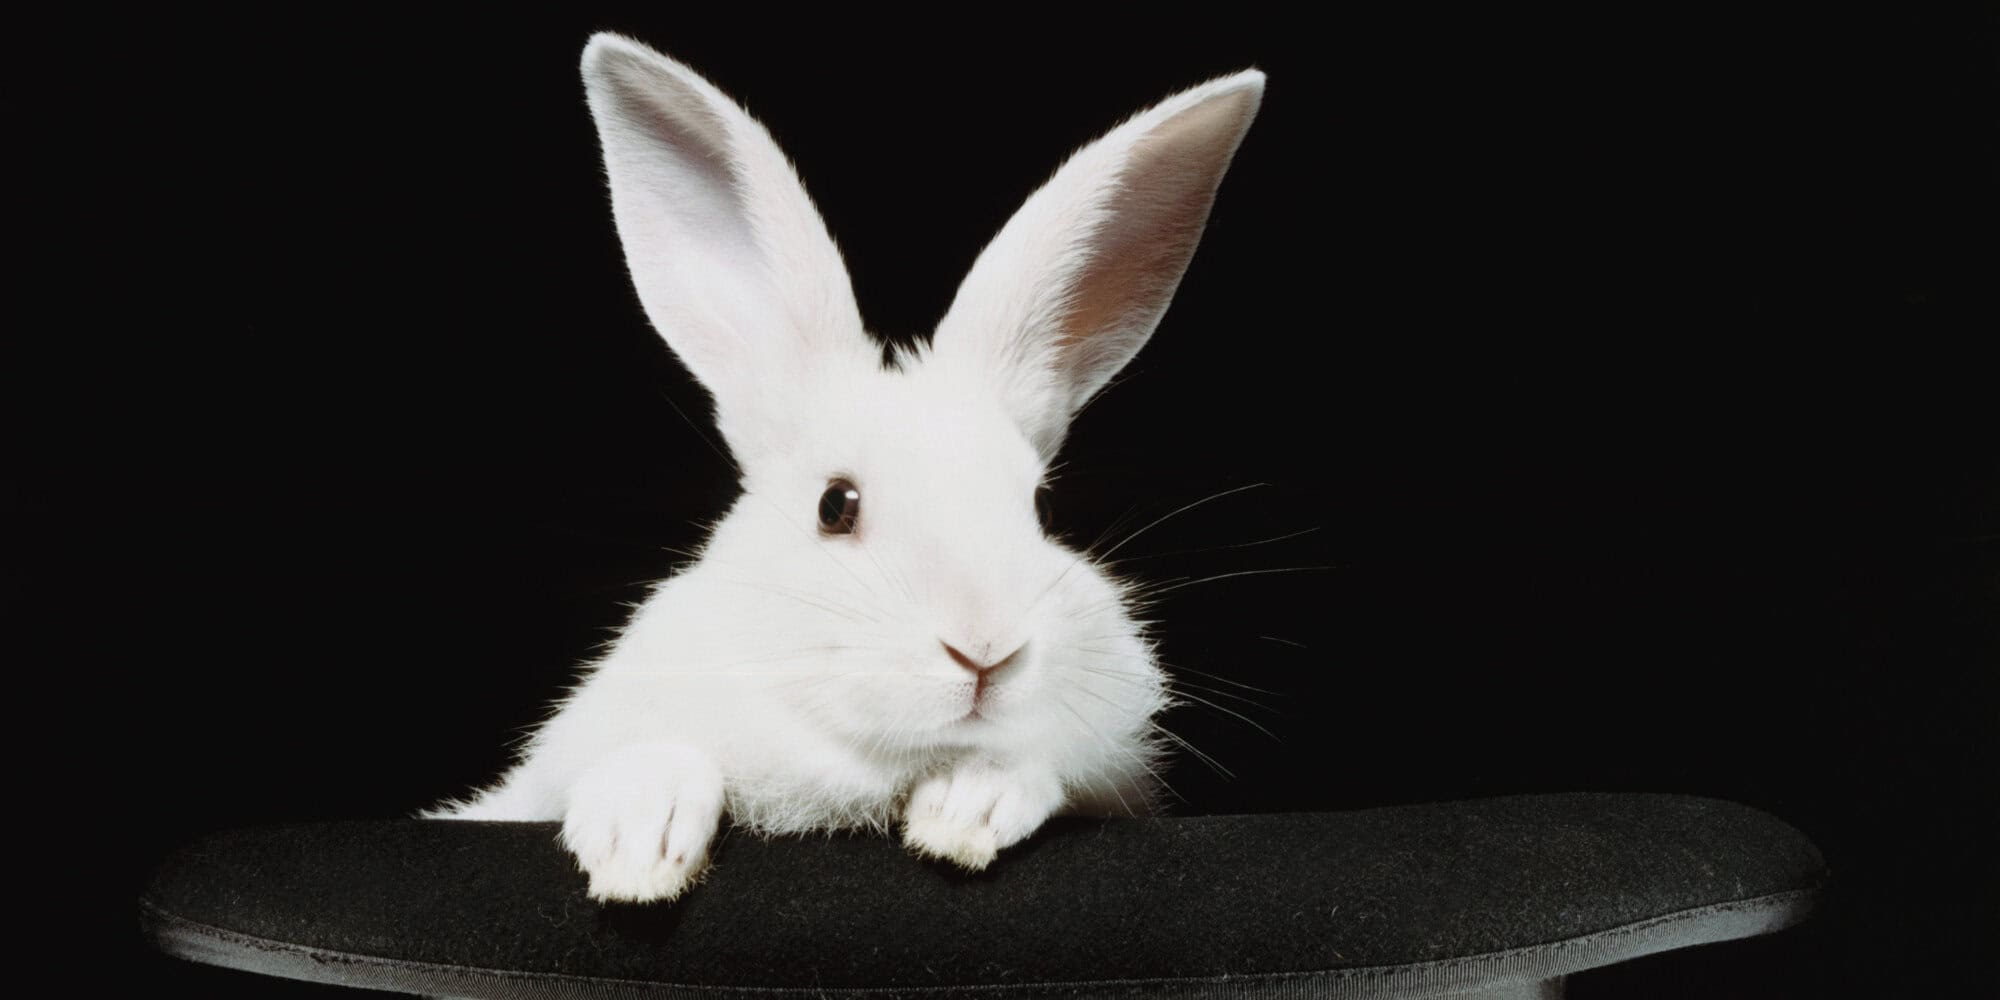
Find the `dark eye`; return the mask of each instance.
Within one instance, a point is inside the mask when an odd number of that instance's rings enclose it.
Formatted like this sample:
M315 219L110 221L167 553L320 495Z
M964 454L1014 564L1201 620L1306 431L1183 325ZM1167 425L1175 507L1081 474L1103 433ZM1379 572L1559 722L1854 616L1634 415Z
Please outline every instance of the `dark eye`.
M1044 531L1051 530L1053 522L1053 513L1050 496L1050 488L1046 486L1039 486L1034 493L1034 501L1038 519Z
M851 534L857 527L861 495L852 483L844 479L833 479L819 500L818 511L819 528L823 534Z

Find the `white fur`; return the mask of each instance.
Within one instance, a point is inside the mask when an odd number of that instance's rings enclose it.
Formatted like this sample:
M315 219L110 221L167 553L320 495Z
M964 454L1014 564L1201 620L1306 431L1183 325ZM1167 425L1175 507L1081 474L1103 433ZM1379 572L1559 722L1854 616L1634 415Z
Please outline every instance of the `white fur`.
M430 814L451 819L563 820L563 842L590 876L590 895L611 901L674 898L700 875L720 815L765 834L901 826L912 850L978 869L1057 812L1138 813L1152 807L1155 716L1168 702L1163 678L1121 586L1083 556L1042 535L1032 499L1071 416L1149 337L1187 264L1222 173L1255 112L1263 77L1250 70L1176 95L1077 153L1005 228L975 265L933 342L888 371L862 328L838 253L791 169L760 125L689 69L623 37L598 34L584 51L583 72L605 154L617 226L646 312L677 354L716 396L718 423L741 468L743 493L692 566L659 585L497 785ZM818 498L836 475L861 490L860 528L852 535L822 536L817 527ZM945 644L985 664L1020 652L988 673L983 691Z

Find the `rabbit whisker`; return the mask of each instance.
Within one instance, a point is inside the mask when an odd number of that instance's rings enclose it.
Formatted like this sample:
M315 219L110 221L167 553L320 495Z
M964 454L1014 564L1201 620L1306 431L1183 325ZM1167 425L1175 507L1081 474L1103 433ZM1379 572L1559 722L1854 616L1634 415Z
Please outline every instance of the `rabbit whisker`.
M1095 558L1098 563L1103 564L1117 551L1155 527L1177 516L1216 500L1249 490L1270 485L1262 482L1237 487L1207 496L1169 512L1128 535L1110 549Z
M1283 742L1276 734L1255 720L1244 714L1187 691L1176 688L1173 692L1177 697L1184 697L1238 719L1251 726L1275 741Z
M1135 603L1145 606L1157 604L1160 596L1193 586L1235 578L1264 575L1341 569L1346 567L1341 564L1323 564L1316 565L1280 567L1242 570L1194 578L1180 578L1139 587Z
M1276 710L1250 699L1169 677L1164 679L1163 687L1173 696L1186 698L1234 717L1252 726L1275 740L1279 738L1267 728L1248 716L1193 693L1188 688L1192 688L1221 696L1234 698L1255 707L1275 714ZM1080 668L1091 674L1141 687L1147 686L1142 679L1134 675L1085 666Z
M1153 730L1158 732L1174 744L1194 757L1226 779L1233 781L1236 777L1234 773L1210 755L1195 747L1192 743L1155 720L1151 725Z
M1315 526L1272 537L1245 542L1166 552L1135 555L1116 560L1100 560L1100 565L1111 567L1146 560L1203 554L1256 547L1294 539L1315 533L1323 529Z
M1155 719L1148 722L1151 731L1156 731L1224 777L1233 780L1235 774L1210 755L1202 751ZM1115 703L1082 685L1072 685L1073 690L1093 697L1114 708L1120 707Z
M1063 647L1113 659L1132 660L1153 660L1166 670L1174 682L1185 684L1191 683L1170 675L1182 672L1190 673L1241 689L1276 697L1283 696L1282 692L1261 688L1177 663L1171 663L1151 657L1094 649L1078 646ZM1215 690L1206 687L1196 686L1201 690ZM1085 670L1093 669L1086 665ZM1227 694L1219 691L1215 693Z
M1127 535L1101 554L1093 552L1097 546L1114 530L1127 519L1136 508L1131 508L1080 552L1031 604L1031 609L1037 606L1078 564L1087 561L1101 568L1111 567L1110 556L1153 528L1175 517L1213 501L1238 493L1269 485L1265 483L1254 483L1215 493L1184 505L1152 521Z
M1177 693L1185 689L1191 689L1238 701L1257 709L1281 715L1276 709L1246 696L1170 676L1164 680L1164 686L1169 690ZM1105 672L1085 667L1085 671L1112 679L1129 681L1133 679L1127 675L1111 672ZM1169 671L1183 669L1170 664L1161 663Z
M1199 676L1246 690L1276 697L1282 697L1284 693L1250 685L1198 669L1179 664L1162 664L1172 671L1192 673Z
M1068 712L1081 726L1084 734L1094 739L1105 748L1123 755L1143 769L1175 798L1183 803L1188 801L1166 779L1162 773L1139 752L1118 745L1089 724L1088 720L1065 699L1057 695L1057 704ZM1114 795L1129 816L1139 816L1114 783L1111 787Z
M1122 527L1138 509L1136 505L1128 508L1116 518L1090 543L1075 553L1074 557L1056 577L1039 593L1029 606L1031 612L1079 565L1089 560L1093 550L1115 531Z

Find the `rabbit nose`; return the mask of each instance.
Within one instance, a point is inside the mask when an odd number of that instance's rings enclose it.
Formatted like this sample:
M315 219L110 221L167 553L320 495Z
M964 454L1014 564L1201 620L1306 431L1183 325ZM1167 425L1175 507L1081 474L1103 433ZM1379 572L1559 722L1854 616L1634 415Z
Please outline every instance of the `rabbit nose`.
M948 642L940 641L942 646L954 662L977 675L982 675L1006 665L1016 658L1026 643L1003 656L982 663ZM991 643L980 646L983 653L991 650Z

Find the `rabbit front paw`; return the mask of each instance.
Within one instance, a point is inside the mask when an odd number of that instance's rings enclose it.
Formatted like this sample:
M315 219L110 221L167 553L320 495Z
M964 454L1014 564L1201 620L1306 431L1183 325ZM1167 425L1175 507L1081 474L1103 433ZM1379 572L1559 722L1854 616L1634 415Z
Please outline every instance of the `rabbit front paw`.
M951 771L924 779L912 791L905 814L904 844L917 854L955 863L971 872L985 869L1000 851L1028 837L1062 805L1062 788L1053 775L1001 768L990 765L962 765Z
M601 901L644 902L675 899L698 879L707 865L709 845L715 834L724 805L721 771L707 755L688 747L655 743L626 747L587 769L572 788L560 838L589 878L588 896Z

